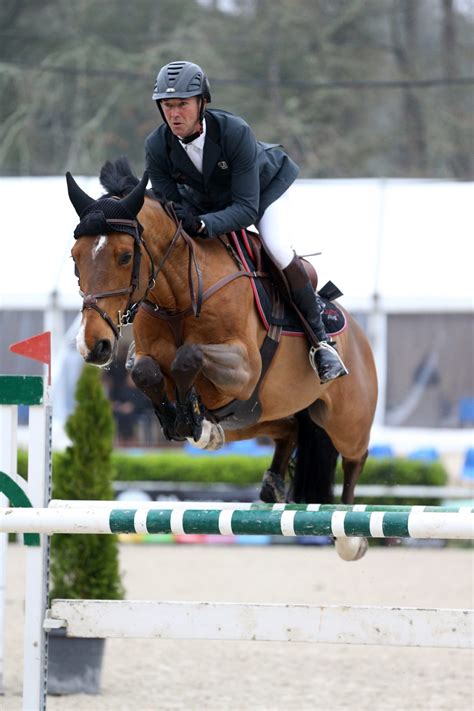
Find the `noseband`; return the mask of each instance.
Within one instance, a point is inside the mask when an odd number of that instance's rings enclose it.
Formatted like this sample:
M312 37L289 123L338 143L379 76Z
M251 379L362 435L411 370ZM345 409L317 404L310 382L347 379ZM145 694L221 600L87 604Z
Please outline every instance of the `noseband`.
M157 273L152 255L142 235L143 229L137 220L118 218L110 218L105 220L110 232L114 231L127 233L134 238L134 245L132 269L130 285L125 288L98 293L86 294L80 290L80 294L83 299L82 310L95 310L110 327L116 339L121 336L123 327L133 322L138 309L150 290L154 287ZM116 325L109 314L98 305L97 300L128 294L128 300L124 312L118 311L118 317ZM139 286L140 268L142 254L140 249L143 246L150 260L150 273L146 290L142 298L136 301L132 300L134 293ZM76 264L76 275L79 279L79 272ZM77 235L77 239L84 235Z

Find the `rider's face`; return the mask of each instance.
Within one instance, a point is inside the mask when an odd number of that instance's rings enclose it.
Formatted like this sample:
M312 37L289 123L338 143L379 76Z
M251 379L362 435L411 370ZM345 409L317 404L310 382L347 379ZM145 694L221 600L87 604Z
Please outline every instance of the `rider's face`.
M181 138L185 138L199 130L200 126L199 115L200 97L166 99L161 101L161 106L167 122L173 134Z

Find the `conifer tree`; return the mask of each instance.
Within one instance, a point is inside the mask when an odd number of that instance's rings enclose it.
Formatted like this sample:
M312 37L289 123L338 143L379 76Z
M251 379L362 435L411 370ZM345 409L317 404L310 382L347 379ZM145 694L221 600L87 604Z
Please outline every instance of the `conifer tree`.
M53 496L58 499L103 500L113 500L112 480L113 476L111 457L113 447L114 425L111 407L106 397L101 380L101 370L86 364L78 381L76 389L76 408L66 422L66 430L71 442L64 455L56 459L53 474ZM91 534L83 535L59 534L52 537L51 560L52 598L91 599L120 599L123 595L118 562L118 544L116 536Z

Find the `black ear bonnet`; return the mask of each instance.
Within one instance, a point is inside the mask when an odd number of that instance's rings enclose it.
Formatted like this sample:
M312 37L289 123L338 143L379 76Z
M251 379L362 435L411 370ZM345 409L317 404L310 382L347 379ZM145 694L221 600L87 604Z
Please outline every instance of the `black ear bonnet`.
M84 235L97 235L118 232L130 234L135 240L139 240L143 229L136 218L143 204L145 191L148 180L148 173L144 174L141 180L129 195L121 199L106 197L95 200L86 194L77 184L70 173L66 173L69 197L81 220L76 227L74 233L76 239Z
M120 201L109 198L101 198L87 208L81 213L79 222L74 231L74 238L78 238L84 235L93 235L106 234L114 232L121 232L129 234L136 239L137 227L140 235L144 229L133 215L121 206Z

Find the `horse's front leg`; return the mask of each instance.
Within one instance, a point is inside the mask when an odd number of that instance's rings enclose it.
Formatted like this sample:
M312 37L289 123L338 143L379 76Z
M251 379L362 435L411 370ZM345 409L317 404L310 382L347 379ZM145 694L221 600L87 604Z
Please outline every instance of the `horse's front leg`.
M176 386L176 432L184 438L191 438L195 443L201 439L204 419L200 399L194 388L195 379L201 372L203 365L203 356L201 346L194 344L185 344L177 349L175 358L171 365L171 375Z
M159 365L152 357L143 355L138 355L135 359L131 374L133 380L135 384L151 401L156 415L159 421L164 437L168 440L176 440L180 441L184 439L183 437L178 435L176 431L176 407L168 398L165 392L165 384L163 375Z
M187 343L178 348L175 358L171 365L171 374L176 386L177 404L177 433L186 437L198 448L210 450L218 449L223 446L225 439L222 427L203 418L200 399L193 386L198 375L203 375L221 396L245 399L249 397L259 374L259 363L250 363L247 351L240 343L210 344L205 345Z

